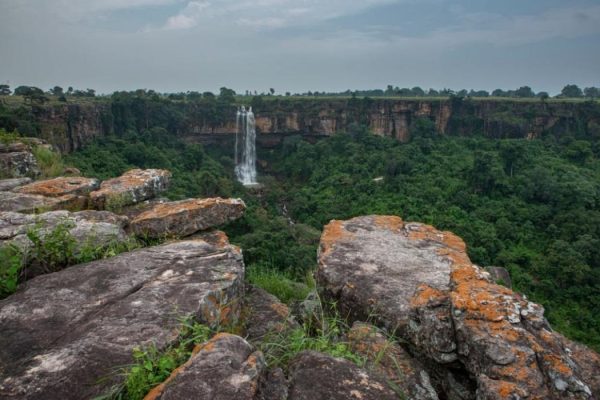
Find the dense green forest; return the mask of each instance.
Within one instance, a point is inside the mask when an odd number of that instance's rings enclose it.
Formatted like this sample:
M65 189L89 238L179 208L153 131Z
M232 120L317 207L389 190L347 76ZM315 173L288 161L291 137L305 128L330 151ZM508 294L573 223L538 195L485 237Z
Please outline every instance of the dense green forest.
M477 264L504 266L511 272L516 288L546 307L546 314L555 329L600 350L600 142L574 134L561 137L547 136L540 140L497 140L480 137L450 137L437 135L431 121L423 119L413 123L411 142L403 144L389 138L373 136L358 124L347 132L310 144L298 136L287 137L279 148L259 149L261 189L247 189L234 181L232 149L226 146L185 145L163 128L125 129L118 135L104 138L66 158L68 162L81 169L85 175L105 178L117 175L130 167L154 167L170 169L174 173L172 186L167 196L174 199L196 196L241 196L249 206L245 217L225 228L232 241L243 248L247 264L254 267L280 269L301 280L316 264L316 250L321 229L330 219L343 219L366 214L393 214L455 232L467 242L470 256Z

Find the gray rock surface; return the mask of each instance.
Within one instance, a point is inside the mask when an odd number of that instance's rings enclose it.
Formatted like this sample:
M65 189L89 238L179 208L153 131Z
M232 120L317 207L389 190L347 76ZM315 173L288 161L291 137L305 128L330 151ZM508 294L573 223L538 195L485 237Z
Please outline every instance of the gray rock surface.
M289 308L275 297L264 290L249 284L246 289L245 306L246 335L249 341L255 343L259 342L270 335L276 335L284 330L299 328L298 324L290 314Z
M492 282L500 284L509 288L512 288L512 282L510 274L506 268L493 266L487 266L484 270L490 274L490 278Z
M69 195L51 198L43 196L10 192L0 192L0 211L8 211L30 213L41 210L45 211L76 207L80 202L77 196Z
M75 195L86 196L92 191L99 187L99 182L96 178L74 177L59 177L51 179L37 181L15 189L13 191L26 194L41 195L49 197L58 197L66 195Z
M190 199L179 201L156 204L150 209L135 217L131 223L131 230L137 235L154 238L168 236L184 237L200 231L221 225L239 218L243 215L246 207L243 201L239 199L205 198L207 199Z
M101 183L99 190L95 191L90 194L91 202L94 207L98 209L117 209L149 199L157 196L168 188L171 176L170 172L166 170L156 169L134 169L124 173L119 177L107 180Z
M438 400L438 395L433 387L428 373L423 365L417 360L412 357L397 343L387 338L375 327L369 324L357 322L352 327L348 333L348 340L351 350L367 359L367 368L377 373L386 379L388 383L395 385L397 390L407 398L414 400Z
M312 351L303 351L292 360L289 367L289 400L312 400L317 399L340 400L354 399L367 400L398 400L398 395L388 385L384 379L367 371L344 359L336 358L325 354Z
M181 317L192 315L208 325L234 323L239 316L243 289L244 268L241 253L231 245L217 246L197 240L173 243L122 254L115 257L77 266L55 273L37 277L26 283L21 290L0 302L0 398L13 399L77 399L92 398L105 392L124 378L116 370L132 362L132 349L136 346L155 344L159 350L176 340Z
M16 178L6 179L0 180L0 192L3 191L9 191L15 188L28 184L32 182L31 178L26 177L24 178Z
M188 362L179 368L169 377L167 381L154 389L146 396L145 400L179 400L186 399L209 400L252 400L256 398L260 379L265 371L265 363L261 352L255 351L251 345L239 336L223 333L217 335L207 343L200 345L194 350L194 354Z
M39 174L39 170L37 162L32 153L28 151L19 151L17 152L0 152L0 176L7 177L15 177L35 176Z

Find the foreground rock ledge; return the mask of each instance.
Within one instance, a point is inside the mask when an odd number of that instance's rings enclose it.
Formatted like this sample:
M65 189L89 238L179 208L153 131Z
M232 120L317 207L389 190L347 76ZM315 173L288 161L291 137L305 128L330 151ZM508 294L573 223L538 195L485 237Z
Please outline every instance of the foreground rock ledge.
M506 288L490 282L488 274L469 261L464 242L452 233L439 231L430 226L417 223L406 223L395 216L366 216L344 221L332 221L324 228L319 251L317 281L326 300L336 301L343 314L355 319L368 318L396 333L408 342L413 352L435 366L451 365L454 370L462 368L475 379L477 390L471 396L480 399L591 399L593 390L598 397L598 388L590 377L600 375L600 365L596 353L580 345L575 353L561 335L553 332L543 316L543 308ZM437 387L445 387L444 382L437 382Z
M191 199L157 204L150 209L137 216L131 223L131 230L137 235L154 238L174 235L184 237L200 231L221 225L241 217L246 209L245 203L240 199L207 198L205 199Z
M111 386L122 382L123 376L117 373L119 368L132 362L132 348L153 343L160 349L175 341L182 316L194 315L201 321L210 324L233 322L238 319L243 291L244 266L240 252L231 245L217 246L200 240L179 242L141 250L78 266L31 280L19 292L0 302L0 398L31 399L87 399L106 393Z

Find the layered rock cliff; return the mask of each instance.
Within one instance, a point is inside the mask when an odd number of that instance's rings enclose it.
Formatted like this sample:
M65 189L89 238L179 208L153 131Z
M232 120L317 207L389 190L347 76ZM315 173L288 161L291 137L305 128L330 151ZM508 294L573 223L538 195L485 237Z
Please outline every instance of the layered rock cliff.
M259 145L270 146L278 144L287 135L299 134L310 139L328 136L340 131L348 131L354 123L365 125L375 134L395 138L401 141L409 141L415 122L421 119L431 120L439 134L456 135L468 135L479 134L495 138L536 138L546 134L575 134L595 137L600 136L600 104L591 102L579 103L559 102L451 99L447 100L336 99L332 100L304 100L274 99L262 102L254 107ZM193 103L171 102L148 105L148 101L115 106L110 99L89 103L32 107L30 115L35 133L64 152L77 150L94 139L113 132L121 132L127 129L147 129L159 126L173 134L188 140L207 143L224 140L232 140L236 130L235 106L224 106L217 110L197 107ZM155 119L160 113L162 120Z

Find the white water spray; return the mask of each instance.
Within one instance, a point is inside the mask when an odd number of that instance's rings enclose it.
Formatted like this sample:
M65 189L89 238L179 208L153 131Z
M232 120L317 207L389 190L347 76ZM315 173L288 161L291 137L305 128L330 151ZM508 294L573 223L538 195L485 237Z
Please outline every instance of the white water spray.
M256 178L256 153L255 142L256 136L254 115L250 106L247 111L243 105L237 110L236 129L235 154L235 173L238 180L244 185L253 185L257 183Z

